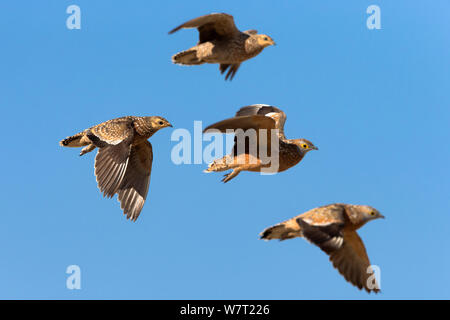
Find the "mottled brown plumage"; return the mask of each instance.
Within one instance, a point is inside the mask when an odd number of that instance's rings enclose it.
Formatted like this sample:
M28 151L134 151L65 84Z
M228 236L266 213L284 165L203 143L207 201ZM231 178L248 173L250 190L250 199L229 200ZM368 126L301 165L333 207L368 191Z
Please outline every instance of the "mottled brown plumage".
M380 218L385 218L377 210L369 206L341 204L333 204L316 208L283 222L268 228L261 233L261 238L267 240L277 239L282 240L291 239L297 237L303 237L320 248L328 254L333 265L345 279L360 289L364 289L368 292L379 292L379 286L374 280L370 279L371 275L368 271L370 263L364 244L356 231L369 221Z
M177 64L188 65L197 65L207 63L220 63L220 71L222 74L228 70L225 79L232 79L239 68L241 63L256 56L266 47L276 44L268 35L258 34L256 30L249 30L242 32L238 30L234 23L233 16L223 13L213 13L193 19L185 23L170 31L169 34L173 33L183 28L197 28L199 32L199 41L197 45L189 49L176 54L172 57L172 61Z
M126 116L101 123L60 141L60 146L71 147L85 147L80 151L80 156L99 148L95 161L95 173L99 189L106 196L110 198L117 194L122 208L128 219L135 221L138 217L143 207L148 191L153 157L152 146L148 139L159 130L172 125L166 119L157 116L143 117Z
M280 172L284 171L298 164L303 158L307 152L318 149L313 143L305 139L286 139L283 129L286 118L285 112L273 106L259 104L243 107L236 113L235 117L218 122L207 127L204 132L211 130L218 130L223 133L227 133L228 130L235 130L235 144L232 153L211 163L205 172L233 170L232 172L226 175L222 181L227 182L237 175L242 171L249 171L270 173L272 162L269 163L262 155L267 155L268 158L272 156L277 160L278 164L271 173ZM249 137L253 132L256 139ZM273 142L279 145L272 145Z

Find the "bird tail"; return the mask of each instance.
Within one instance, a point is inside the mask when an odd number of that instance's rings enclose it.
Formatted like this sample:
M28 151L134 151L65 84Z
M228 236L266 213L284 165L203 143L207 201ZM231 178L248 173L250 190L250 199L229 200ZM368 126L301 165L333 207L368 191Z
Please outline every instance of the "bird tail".
M72 136L70 136L64 139L59 142L60 145L66 147L79 147L87 145L85 144L87 143L83 143L81 140L84 135L83 136L83 131Z
M197 56L197 50L195 49L188 49L188 50L180 52L176 54L172 57L172 62L176 64L189 65L198 65L204 63L204 62L200 60Z
M277 239L282 240L291 239L297 237L302 237L302 232L300 227L294 218L275 225L265 229L264 231L260 233L260 238L266 240L270 240Z

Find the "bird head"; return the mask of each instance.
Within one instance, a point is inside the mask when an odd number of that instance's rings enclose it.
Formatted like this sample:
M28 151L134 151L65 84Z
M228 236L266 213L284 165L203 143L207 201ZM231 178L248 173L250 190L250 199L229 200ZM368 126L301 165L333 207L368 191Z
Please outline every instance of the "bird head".
M151 119L152 126L158 130L167 127L172 127L172 124L164 118L163 117L155 116Z
M275 43L273 39L269 36L264 34L257 34L255 36L259 45L265 48L266 47L271 45L275 45Z
M385 218L379 211L372 207L371 206L361 205L362 206L358 206L364 222L366 222L377 219L382 218L384 219Z
M318 150L318 149L313 143L308 140L304 139L296 139L292 141L299 147L300 151L301 151L304 153L308 152L312 150Z

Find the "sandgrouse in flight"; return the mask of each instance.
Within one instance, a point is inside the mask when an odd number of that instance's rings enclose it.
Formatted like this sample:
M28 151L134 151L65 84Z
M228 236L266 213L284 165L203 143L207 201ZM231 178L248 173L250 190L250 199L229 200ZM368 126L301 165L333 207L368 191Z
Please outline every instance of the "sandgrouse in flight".
M85 147L80 151L80 156L92 151L96 148L99 149L95 159L95 173L99 189L106 196L110 198L117 194L122 208L128 219L135 221L138 217L143 207L148 191L153 157L152 146L148 140L154 133L163 128L173 126L165 119L158 116L142 117L126 116L101 123L60 141L60 146L71 147Z
M310 210L291 219L268 228L261 233L261 238L267 240L277 239L282 240L291 239L297 237L304 237L310 242L318 246L323 251L328 254L333 265L345 279L360 289L364 288L368 292L378 292L379 288L378 284L368 279L372 274L367 272L370 265L368 256L364 245L356 230L369 221L380 218L385 218L377 210L369 206L362 205L332 204ZM371 281L371 285L367 284Z
M176 54L172 57L172 61L177 64L188 65L198 65L206 63L220 63L220 72L223 73L228 70L225 80L233 78L241 63L256 56L266 47L275 44L271 37L263 34L257 34L257 30L249 30L242 32L235 26L233 16L223 13L213 13L193 19L177 27L169 32L169 35L183 28L197 28L199 32L199 41L197 45L189 49Z
M204 172L218 172L232 170L232 172L224 176L223 182L227 182L236 176L242 171L247 171L260 172L265 169L269 170L271 164L261 158L261 154L271 156L274 150L277 154L278 166L275 172L282 172L294 166L302 160L307 152L318 149L313 143L305 139L286 139L283 129L286 119L285 113L281 110L272 106L261 104L256 104L243 107L235 114L235 117L224 120L211 125L205 128L204 132L211 130L218 130L223 133L227 133L228 130L235 130L235 143L231 154L215 160L209 166ZM252 140L249 136L245 136L245 133L253 129L257 138ZM273 134L278 142L278 149L272 147L271 139ZM265 139L261 139L265 133L260 134L261 129L266 130L267 135ZM244 147L239 147L239 142L244 143ZM252 144L256 141L256 145L252 149Z

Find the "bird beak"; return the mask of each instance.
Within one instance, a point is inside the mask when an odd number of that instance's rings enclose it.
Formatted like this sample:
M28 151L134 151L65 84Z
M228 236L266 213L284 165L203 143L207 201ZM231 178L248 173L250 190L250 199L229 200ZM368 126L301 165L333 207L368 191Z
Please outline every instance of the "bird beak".
M173 127L174 126L170 123L169 122L167 126L169 127Z
M385 219L385 216L380 214L380 218Z
M319 150L318 147L315 146L311 148L314 150Z

